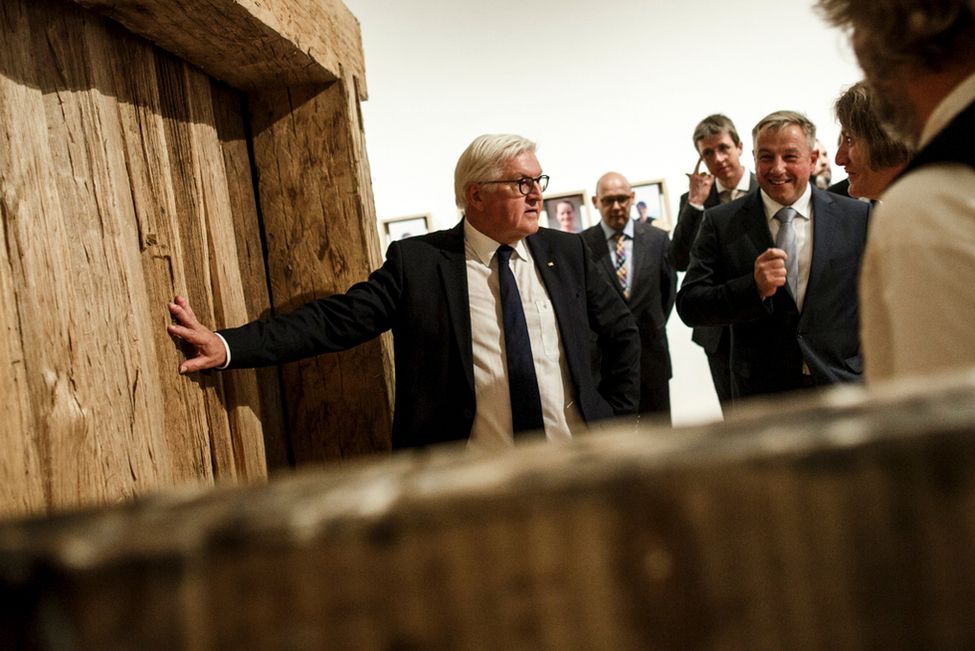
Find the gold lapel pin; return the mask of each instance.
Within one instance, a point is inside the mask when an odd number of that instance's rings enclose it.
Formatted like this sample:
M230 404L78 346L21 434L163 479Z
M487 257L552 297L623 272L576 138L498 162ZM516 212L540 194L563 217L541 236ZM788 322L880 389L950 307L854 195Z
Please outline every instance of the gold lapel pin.
M547 263L549 267L554 267L554 262L549 262Z

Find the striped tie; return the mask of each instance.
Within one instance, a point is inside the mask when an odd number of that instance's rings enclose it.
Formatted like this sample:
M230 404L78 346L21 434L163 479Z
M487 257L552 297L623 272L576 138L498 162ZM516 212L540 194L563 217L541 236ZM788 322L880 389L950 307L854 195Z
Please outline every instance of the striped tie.
M627 288L627 273L628 273L625 248L625 237L622 233L618 233L613 236L616 240L616 273L625 297L627 300L629 297L629 292Z

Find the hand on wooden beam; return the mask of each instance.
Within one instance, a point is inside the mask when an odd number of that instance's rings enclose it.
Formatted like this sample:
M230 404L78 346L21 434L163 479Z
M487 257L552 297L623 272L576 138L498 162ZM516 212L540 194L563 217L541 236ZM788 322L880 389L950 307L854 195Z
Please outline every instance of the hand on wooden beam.
M174 302L168 304L169 310L179 323L167 326L168 332L188 342L194 347L195 355L181 364L179 368L180 375L223 366L228 358L225 345L220 337L198 322L187 300L181 296L177 296Z

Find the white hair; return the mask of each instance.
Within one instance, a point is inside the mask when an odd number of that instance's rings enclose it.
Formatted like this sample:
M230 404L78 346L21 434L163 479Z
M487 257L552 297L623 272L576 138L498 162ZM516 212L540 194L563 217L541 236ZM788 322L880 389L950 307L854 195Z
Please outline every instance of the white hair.
M475 139L462 154L455 169L455 197L457 206L466 210L466 188L469 183L478 182L504 180L500 178L505 162L527 151L535 152L537 144L521 136L509 134L486 134Z

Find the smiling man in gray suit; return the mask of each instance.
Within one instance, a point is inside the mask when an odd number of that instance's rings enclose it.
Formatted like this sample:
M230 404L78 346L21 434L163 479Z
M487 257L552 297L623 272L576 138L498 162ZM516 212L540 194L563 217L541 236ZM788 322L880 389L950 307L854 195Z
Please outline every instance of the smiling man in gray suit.
M756 174L760 188L736 200L706 211L691 253L690 263L677 299L678 315L690 326L731 325L732 400L758 395L861 380L857 279L865 243L870 205L815 189L808 183L818 155L815 149L815 127L803 114L783 110L765 117L754 129Z
M641 352L640 369L640 413L670 414L669 380L672 374L666 326L676 296L676 276L669 263L669 238L665 232L649 224L629 219L629 214L635 196L626 177L611 171L599 179L593 201L601 216L601 222L583 233L595 261L634 315L640 335Z

